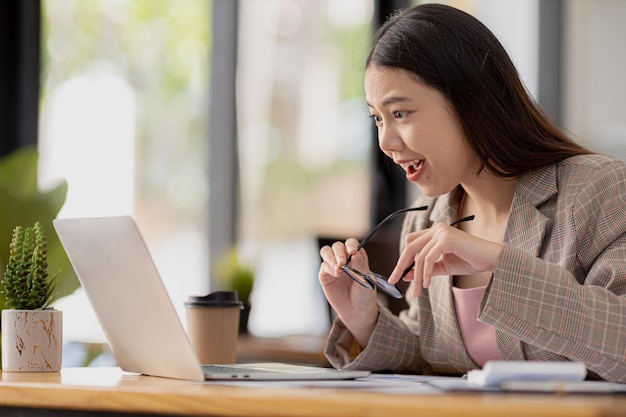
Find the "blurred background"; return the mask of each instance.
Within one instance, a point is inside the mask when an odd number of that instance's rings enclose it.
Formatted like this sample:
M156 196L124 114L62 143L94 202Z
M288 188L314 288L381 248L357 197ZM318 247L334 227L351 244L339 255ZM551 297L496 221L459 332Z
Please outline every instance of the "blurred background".
M74 217L131 214L137 221L183 323L185 298L228 287L217 268L227 259L253 271L249 333L263 338L298 335L325 336L330 324L329 312L317 280L319 242L331 238L359 237L391 211L409 205L416 190L408 189L402 173L389 165L378 151L363 92L363 65L374 29L394 10L421 2L405 0L10 0L0 4L0 69L2 157L21 147L36 146L39 151L39 186L45 190L66 179L68 195L58 217ZM619 0L462 0L445 2L475 15L495 33L510 53L528 89L548 114L574 137L594 149L626 159L626 53L622 43L626 36L626 2ZM102 343L104 338L81 289L55 304L64 311L65 341ZM380 241L396 251L398 224L381 233ZM391 256L382 249L377 257Z

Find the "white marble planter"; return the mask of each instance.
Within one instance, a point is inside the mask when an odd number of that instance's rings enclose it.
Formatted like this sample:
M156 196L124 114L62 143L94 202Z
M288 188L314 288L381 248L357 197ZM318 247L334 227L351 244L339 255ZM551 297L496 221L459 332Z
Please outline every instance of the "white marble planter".
M1 326L2 332L2 370L6 372L56 372L61 369L62 355L62 311L49 309L47 310L3 310Z

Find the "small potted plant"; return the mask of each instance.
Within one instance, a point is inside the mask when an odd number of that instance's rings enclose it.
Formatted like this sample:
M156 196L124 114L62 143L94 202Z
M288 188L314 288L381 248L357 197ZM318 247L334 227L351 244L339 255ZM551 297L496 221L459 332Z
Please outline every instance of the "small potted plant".
M239 326L239 333L244 334L248 333L248 324L251 307L250 298L254 284L255 274L253 266L241 260L237 247L233 247L223 255L218 261L216 269L216 275L221 285L224 289L236 291L238 295L238 299L243 302L243 308L241 312Z
M61 370L62 342L62 312L49 306L54 299L56 276L49 277L47 259L47 241L43 227L39 221L30 227L16 226L13 231L8 260L3 278L0 282L8 309L2 310L2 371L55 372Z

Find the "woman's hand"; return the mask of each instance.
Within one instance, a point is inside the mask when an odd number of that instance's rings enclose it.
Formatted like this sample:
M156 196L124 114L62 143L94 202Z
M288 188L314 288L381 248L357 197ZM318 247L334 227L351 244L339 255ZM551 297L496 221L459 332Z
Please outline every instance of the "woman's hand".
M429 288L433 276L450 275L466 275L484 272L493 272L502 248L501 244L478 238L456 228L442 223L438 223L430 228L407 234L405 247L399 258L396 266L389 278L390 283L395 284L401 279L408 281L415 281L413 287L413 296L417 298L423 288ZM414 269L410 271L403 278L402 273L414 262Z
M336 242L331 246L325 246L321 248L320 253L323 261L318 274L319 280L327 299L340 318L362 347L366 347L378 317L378 307L376 303L376 291L365 288L346 275L341 268L346 262L349 256L353 255L349 264L356 269L365 273L370 272L367 255L363 249L357 252L359 241L351 238L344 243Z

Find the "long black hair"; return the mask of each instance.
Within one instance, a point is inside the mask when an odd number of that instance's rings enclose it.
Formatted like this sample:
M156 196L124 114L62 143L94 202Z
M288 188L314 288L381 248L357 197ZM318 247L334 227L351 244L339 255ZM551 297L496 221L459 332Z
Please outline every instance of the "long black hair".
M485 168L497 175L505 177L517 176L529 170L575 155L593 153L569 138L542 111L523 86L516 69L502 45L488 28L470 14L442 4L425 4L393 14L375 34L371 50L366 62L366 67L373 64L405 70L416 76L418 80L441 92L453 104L471 146Z

